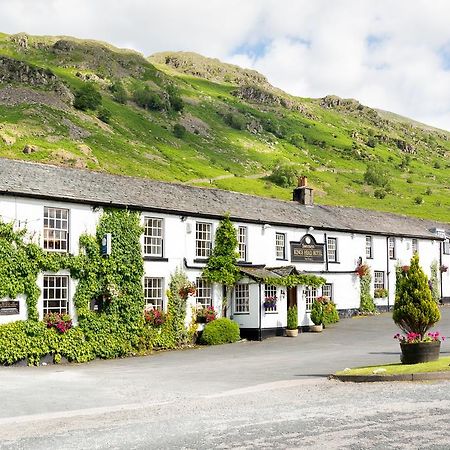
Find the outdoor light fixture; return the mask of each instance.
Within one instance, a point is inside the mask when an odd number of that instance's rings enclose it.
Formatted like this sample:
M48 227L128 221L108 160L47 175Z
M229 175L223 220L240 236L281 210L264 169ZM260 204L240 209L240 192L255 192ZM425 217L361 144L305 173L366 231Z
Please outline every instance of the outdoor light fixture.
M308 229L308 233L312 233L310 232L314 231L314 227L310 226Z
M280 295L281 299L284 299L285 297L285 292L282 288L280 291Z

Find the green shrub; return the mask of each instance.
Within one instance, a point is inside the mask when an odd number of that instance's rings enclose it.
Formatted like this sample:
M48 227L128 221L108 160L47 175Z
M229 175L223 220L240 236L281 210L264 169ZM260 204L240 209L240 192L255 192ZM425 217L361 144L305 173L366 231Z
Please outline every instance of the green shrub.
M111 115L111 111L106 108L102 108L98 111L97 118L99 119L103 122L105 123L109 123L110 121Z
M138 89L133 93L133 98L137 105L147 109L160 111L164 109L164 103L159 94L152 92L146 85L146 87Z
M125 104L128 98L128 96L124 86L122 82L120 81L116 81L110 88L110 89L113 95L113 98L116 102L121 104Z
M240 116L240 115L228 113L224 118L225 123L229 125L231 127L238 130L244 130L246 126L246 122L243 117Z
M290 165L278 165L272 172L268 177L268 179L278 186L288 188L296 185L297 180L298 176L298 173L296 168Z
M96 110L100 106L102 102L102 98L100 93L95 86L91 83L85 83L80 89L76 91L73 105L77 109L84 111L89 110Z
M421 196L417 196L414 198L414 202L419 205L423 203L423 198Z
M387 189L389 187L390 179L390 175L388 171L379 164L375 163L371 163L367 165L366 171L364 175L364 180L366 184L374 186L382 187Z
M295 305L288 308L287 317L287 329L292 330L294 330L298 328L298 309Z
M323 324L324 312L322 303L316 300L314 300L311 310L310 317L312 322L316 325L318 325Z
M182 125L177 123L177 124L174 125L173 132L174 136L180 139L181 139L185 136L186 132L186 128Z
M374 197L378 199L384 199L386 197L387 193L385 189L375 189L374 193Z
M167 91L170 107L175 111L179 112L183 110L184 108L184 103L178 92L178 91L174 86L170 85L169 87L168 85Z
M227 318L219 318L205 325L205 327L201 336L200 343L208 345L213 345L237 342L240 338L240 333L238 324L234 322Z
M323 301L322 305L323 307L323 325L328 325L330 324L339 322L339 315L336 306L336 304L330 300L326 300L328 301Z
M436 303L433 299L427 278L419 264L419 257L416 253L412 258L409 267L398 268L396 272L397 277L396 282L396 293L393 314L393 320L405 334L411 332L419 334L423 338L426 332L436 323L440 320L440 312Z

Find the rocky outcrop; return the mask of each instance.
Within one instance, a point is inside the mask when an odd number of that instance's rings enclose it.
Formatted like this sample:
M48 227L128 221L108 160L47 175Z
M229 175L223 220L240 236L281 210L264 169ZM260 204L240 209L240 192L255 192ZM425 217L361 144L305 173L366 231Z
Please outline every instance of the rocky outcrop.
M4 56L0 56L0 83L16 84L25 84L34 87L45 88L50 89L56 93L62 99L69 102L73 100L73 95L69 89L54 73L47 69L40 68L12 58Z
M410 154L414 154L417 152L416 151L415 147L411 144L403 140L397 138L396 143L397 146L402 152Z
M222 82L231 83L237 85L244 85L253 84L263 86L270 86L265 76L254 70L248 69L244 69L235 65L224 63L217 59L209 58L203 56L192 52L163 52L152 55L149 59L151 63L164 64L173 68L180 72L217 82Z
M28 35L25 33L19 33L12 35L9 37L10 41L14 43L20 49L24 49L24 50L28 49Z

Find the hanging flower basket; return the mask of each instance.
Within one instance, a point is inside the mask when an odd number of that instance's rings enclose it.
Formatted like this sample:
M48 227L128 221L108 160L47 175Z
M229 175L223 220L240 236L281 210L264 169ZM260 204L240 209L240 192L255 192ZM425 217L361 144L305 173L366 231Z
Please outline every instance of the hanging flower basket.
M275 296L269 296L271 297L266 297L264 302L263 305L266 312L271 312L276 311L277 307L277 297Z
M449 266L441 265L439 269L441 273L444 273L448 271L448 267Z
M357 275L361 278L368 274L370 270L369 266L366 264L360 264L356 267L355 271Z

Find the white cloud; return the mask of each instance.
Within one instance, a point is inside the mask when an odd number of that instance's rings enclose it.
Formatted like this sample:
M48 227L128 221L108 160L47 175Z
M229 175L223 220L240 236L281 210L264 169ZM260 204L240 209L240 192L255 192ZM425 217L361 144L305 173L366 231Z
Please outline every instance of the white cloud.
M368 105L389 110L450 130L450 71L446 70L441 50L450 46L450 28L447 21L450 16L450 2L443 0L380 0L376 1L356 0L244 0L131 0L127 1L109 0L13 0L0 0L0 30L11 33L25 31L34 34L66 34L108 41L119 46L132 47L146 54L167 50L185 50L194 51L256 69L265 74L272 83L295 95L317 97L332 93L345 97L353 97ZM265 44L265 53L259 54L236 50L249 48L260 49Z

